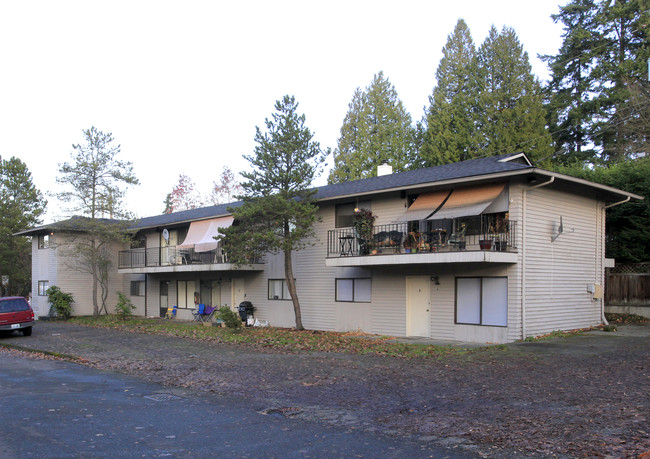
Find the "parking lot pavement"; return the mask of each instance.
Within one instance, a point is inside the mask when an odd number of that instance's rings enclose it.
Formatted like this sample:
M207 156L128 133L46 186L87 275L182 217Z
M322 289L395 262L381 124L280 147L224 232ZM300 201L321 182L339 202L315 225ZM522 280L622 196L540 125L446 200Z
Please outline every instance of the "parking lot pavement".
M2 396L2 409L0 413L0 456L4 458L126 457L280 457L284 458L321 457L462 457L461 451L437 448L428 443L412 441L352 429L295 420L268 412L260 413L256 404L243 399L168 388L126 375L94 369L65 361L30 359L0 348L0 392Z

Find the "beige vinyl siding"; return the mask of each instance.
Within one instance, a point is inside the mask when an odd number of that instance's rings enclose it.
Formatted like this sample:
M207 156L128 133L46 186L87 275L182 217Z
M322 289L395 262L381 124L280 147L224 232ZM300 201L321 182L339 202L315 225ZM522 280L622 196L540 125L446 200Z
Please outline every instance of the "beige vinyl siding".
M132 313L133 315L140 316L145 316L145 304L148 293L147 291L148 287L148 283L144 274L129 274L127 275L121 275L122 279L122 285L119 290L132 302L136 309ZM145 281L145 296L131 296L131 281ZM114 312L113 310L115 305L112 305L109 309L110 314Z
M79 260L70 253L70 238L57 233L57 268L60 273L65 273L65 275L60 275L57 284L61 290L73 294L74 298L73 309L73 315L93 315L92 287L93 283L91 274L79 270L80 264ZM123 277L117 272L118 254L122 247L118 244L114 244L111 251L111 258L112 266L109 272L109 284L108 288L109 294L105 304L109 313L113 313L118 299L116 291L123 291ZM98 302L101 309L101 288L98 286Z
M507 341L511 342L522 338L522 281L524 236L525 226L523 220L523 195L526 187L516 183L509 184L509 220L517 222L517 232L515 240L518 255L517 264L509 267L508 272L508 324Z
M373 214L377 216L377 220L375 221L375 225L384 225L394 223L396 218L404 214L407 209L406 205L407 201L406 198L401 198L399 193L391 193L393 194L381 196L381 199L372 200L372 208Z
M46 249L38 249L38 236L32 237L32 292L31 305L34 310L36 316L47 316L49 312L49 304L46 296L38 296L38 282L46 280L49 282L49 286L56 285L57 279L57 257L55 244Z
M538 335L553 331L586 327L598 324L600 320L600 308L587 291L587 285L602 279L602 259L605 253L594 253L601 250L602 226L599 215L602 211L598 202L592 198L566 193L548 188L539 188L528 192L526 215L526 309L527 335ZM564 232L551 244L551 239L558 231L561 215L563 219Z
M324 266L327 255L327 230L335 228L335 213L334 206L328 205L320 209L318 213L322 220L314 225L315 236L311 241L312 245L293 255L293 268L300 300L303 325L307 328L325 330L336 330L337 316L334 290L335 270ZM291 316L295 326L295 318L291 308Z

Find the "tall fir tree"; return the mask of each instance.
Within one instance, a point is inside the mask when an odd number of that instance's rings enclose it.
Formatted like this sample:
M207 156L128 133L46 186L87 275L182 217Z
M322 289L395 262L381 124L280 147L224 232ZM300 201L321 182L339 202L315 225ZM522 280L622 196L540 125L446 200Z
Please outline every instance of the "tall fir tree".
M480 153L477 147L477 143L474 118L477 95L474 75L476 50L468 27L463 19L459 19L452 34L449 35L446 45L442 49L443 55L436 72L437 83L429 100L430 104L422 123L427 128L424 132L420 152L421 165L427 167L470 159Z
M283 253L285 282L293 303L296 329L303 329L300 305L293 271L292 252L306 247L314 235L313 224L316 219L317 208L314 201L315 189L311 188L313 179L319 174L328 152L323 152L305 123L305 115L299 115L297 111L298 105L293 96L286 96L276 103L272 119L266 119L266 133L256 127L256 144L254 155L245 156L252 166L252 171L240 174L247 180L241 184L243 192L243 205L230 209L237 224L222 230L225 249L231 262L239 265L248 263L269 253Z
M365 91L356 90L343 123L337 147L334 152L334 165L328 178L329 184L376 176L376 166L388 161L395 172L407 170L412 167L416 153L415 132L410 114L406 111L393 85L384 77L383 72L379 72Z
M491 155L521 151L527 154L534 162L543 165L549 162L553 152L551 136L546 127L545 112L540 84L534 76L529 62L528 55L523 49L514 30L505 26L500 34L493 25L477 53L475 78L479 93L477 108L476 127L481 136L479 147L484 155Z
M592 136L593 142L602 149L602 158L616 161L634 157L639 153L649 153L645 151L638 151L636 147L650 132L640 133L626 129L627 124L638 117L639 113L631 104L630 82L648 79L647 61L650 57L650 0L600 0L596 20L600 24L601 40L603 49L593 53L595 59L594 78L595 88L598 93L596 100L598 110Z
M551 78L545 89L548 97L547 110L547 120L553 137L555 154L553 164L567 166L573 163L593 160L596 153L589 141L588 127L593 104L593 90L590 76L592 53L598 41L593 14L595 7L595 0L575 0L560 8L560 12L552 16L553 20L564 24L563 43L557 56L541 56L549 65L551 72Z
M556 56L545 56L552 71L552 79L547 88L549 95L549 119L553 130L556 147L560 152L583 161L600 162L617 161L647 153L647 141L648 133L637 129L639 119L643 117L643 108L634 103L634 88L647 78L647 60L650 56L650 0L572 0L552 18L564 24L563 44Z

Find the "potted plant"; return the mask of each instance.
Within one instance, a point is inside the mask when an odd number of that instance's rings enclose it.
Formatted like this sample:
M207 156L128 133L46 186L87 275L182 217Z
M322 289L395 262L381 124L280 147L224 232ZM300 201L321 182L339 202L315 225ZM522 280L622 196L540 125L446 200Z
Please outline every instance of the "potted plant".
M370 247L373 235L375 217L369 209L362 209L355 210L353 218L355 231L359 242L361 255L369 255Z
M480 251L481 250L491 250L492 246L492 242L495 236L493 226L490 225L487 235L483 234L484 238L479 240Z
M417 240L416 236L413 232L409 232L406 236L405 240L403 242L403 246L406 254L407 253L411 253L411 252L415 253L417 250Z

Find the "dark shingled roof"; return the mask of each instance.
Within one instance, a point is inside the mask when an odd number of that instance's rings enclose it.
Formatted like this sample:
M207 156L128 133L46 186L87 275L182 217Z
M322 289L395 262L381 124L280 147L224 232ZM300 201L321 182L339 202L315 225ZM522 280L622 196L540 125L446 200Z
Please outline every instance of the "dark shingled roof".
M323 199L371 192L448 180L485 175L503 172L510 172L525 169L534 169L530 165L512 161L500 162L502 160L519 154L504 154L438 166L347 182L329 185L318 188L317 199Z
M501 161L521 154L515 153L487 157L433 167L329 185L317 188L316 198L320 200L392 189L450 180L507 172L514 172L526 169L534 169L530 165L515 161ZM133 225L131 229L151 228L228 215L227 207L241 207L242 202L231 203L205 207L167 214L141 218ZM35 234L56 228L56 224L50 224L16 234L25 235Z

